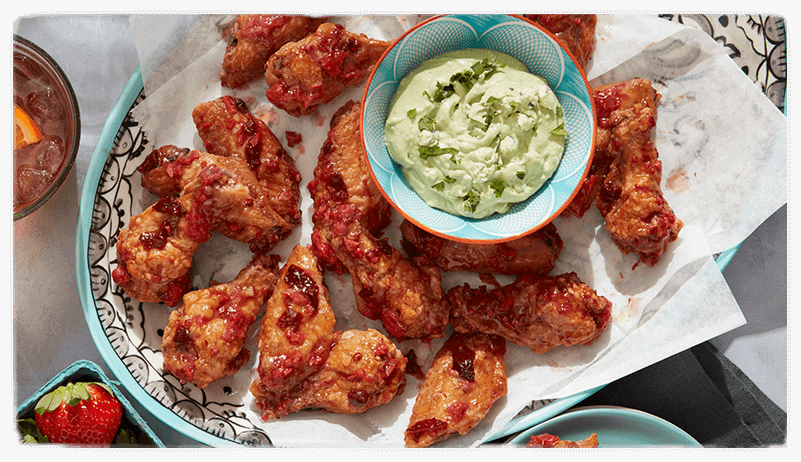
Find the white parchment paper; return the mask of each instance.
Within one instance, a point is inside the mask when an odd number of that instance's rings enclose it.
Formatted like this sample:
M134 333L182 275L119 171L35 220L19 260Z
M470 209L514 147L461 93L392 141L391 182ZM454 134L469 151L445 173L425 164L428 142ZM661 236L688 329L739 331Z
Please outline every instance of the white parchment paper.
M746 322L712 256L739 243L786 201L787 132L785 118L707 34L651 16L629 15L600 15L596 32L597 48L587 74L593 86L638 77L650 79L661 94L655 140L663 165L664 196L686 226L656 267L635 266L636 256L623 256L605 232L603 219L593 207L582 220L558 218L555 223L566 245L553 274L575 270L583 281L614 302L613 321L608 331L591 346L557 348L541 356L509 343L506 359L509 395L497 402L483 421L467 435L448 439L442 446L475 446L499 430L532 400L564 397L607 383L730 330ZM189 17L179 16L133 16L131 23L141 60L147 98L133 113L144 128L152 148L167 144L203 149L190 115L194 106L227 93L243 98L281 140L301 171L303 225L274 250L285 260L293 245L310 243L312 205L307 188L333 112L350 99L360 99L364 87L352 88L313 114L298 119L273 108L265 96L266 84L259 80L236 92L219 86L219 72L225 46L218 27L231 17ZM391 402L360 415L301 413L262 423L249 395L245 396L247 418L265 430L277 446L403 446L403 436L420 383L410 376L405 391ZM201 287L213 276L220 281L233 276L250 259L246 246L237 247L213 238L196 256L195 283ZM337 317L337 329L381 327L357 313L349 276L325 276ZM374 38L393 39L420 20L420 16L337 17L330 20ZM425 369L443 340L427 343L409 341L398 344L404 352L414 349ZM444 288L463 283L482 284L474 274L444 273ZM248 346L254 356L240 373L246 386L253 376L257 349L254 332ZM286 144L285 131L301 132L304 142L290 149ZM153 198L143 191L139 206L145 208ZM394 227L386 233L397 246L399 233Z

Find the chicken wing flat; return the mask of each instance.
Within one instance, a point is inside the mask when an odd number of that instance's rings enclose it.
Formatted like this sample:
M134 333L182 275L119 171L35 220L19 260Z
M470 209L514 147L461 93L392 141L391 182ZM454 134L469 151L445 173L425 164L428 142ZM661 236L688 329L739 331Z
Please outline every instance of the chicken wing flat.
M268 203L293 229L301 220L299 183L302 180L293 160L282 146L279 140L264 121L253 115L244 101L235 97L223 96L214 100L198 104L193 110L192 117L206 150L213 154L236 157L245 161L254 171L262 187L266 191Z
M544 353L557 346L567 346L592 343L607 329L611 314L612 303L580 281L576 274L572 272L555 276L520 275L513 283L488 291L483 285L476 289L470 288L467 284L454 287L447 293L452 305L450 322L458 332L480 332L500 335L517 345L527 347L536 353Z
M201 176L203 172L212 167L227 179L214 192L214 196L220 199L224 198L228 206L215 211L212 226L213 231L238 241L251 244L252 250L266 251L272 248L292 230L293 226L286 222L272 207L273 202L269 198L269 191L264 190L253 171L243 159L236 157L226 157L195 150L180 149L173 146L165 146L153 151L138 169L142 174L142 185L155 194L186 194L191 191L204 188Z
M465 435L483 419L495 401L507 394L507 380L504 361L506 342L502 337L477 333L465 334L454 332L436 355L414 404L409 426L405 431L405 443L407 447L426 447L457 434Z
M337 335L329 356L320 370L312 374L286 393L278 394L273 392L259 380L254 381L250 389L264 421L302 411L322 411L344 414L362 413L376 406L385 404L402 391L405 384L404 372L406 361L401 352L386 336L373 329L361 330L348 330Z
M676 240L683 225L665 199L661 187L662 164L652 138L652 131L656 124L656 105L660 97L648 80L638 78L600 87L596 91L604 103L598 110L599 124L610 127L610 140L607 149L613 153L614 158L596 198L596 205L606 221L606 229L623 254L632 253L639 255L639 261L649 266L655 265L671 243Z
M597 23L597 16L593 14L526 14L525 17L541 25L563 43L579 63L580 67L584 70L592 57L595 46L595 31Z
M419 253L426 255L443 271L464 271L513 275L524 273L546 275L552 271L563 247L563 242L554 224L550 223L536 232L507 242L496 244L477 244L453 241L434 235L404 219L400 227L403 236L402 245L408 254L413 255Z
M287 392L311 374L319 370L327 359L334 341L335 316L329 301L321 270L315 257L306 246L297 245L293 249L283 267L275 290L269 299L259 335L259 361L257 369L261 382L274 393L281 394Z
M237 17L227 44L221 68L221 83L222 87L237 88L264 75L264 67L270 56L282 46L287 43L299 40L311 33L323 22L325 18L314 18L303 16L251 14L241 14Z
M162 339L163 368L180 379L182 383L190 382L203 389L215 381L235 374L250 357L250 351L244 348L249 330L265 301L272 293L277 281L279 257L259 254L230 282L215 285L209 288L190 292L184 295L181 303L171 314Z
M576 442L572 441L563 440L556 436L546 433L536 435L532 435L529 441L525 446L529 448L598 448L598 438L596 433L593 433L583 440L577 441Z
M322 147L314 173L314 177L307 185L314 204L313 224L320 225L331 220L330 214L333 209L341 205L353 205L359 214L359 220L369 233L378 237L391 221L391 208L388 202L378 189L371 177L366 162L364 149L360 139L360 102L350 101L339 108L332 118L327 138ZM316 245L312 248L319 259L330 269L342 274L346 271L331 249L326 249L321 246L319 240L314 240Z
M360 83L368 76L376 62L388 47L390 42L371 39L365 35L348 32L343 26L326 22L321 24L313 33L298 41L285 44L271 56L265 67L265 77L269 87L266 93L267 98L277 107L296 117L314 112L320 105L331 101L346 88Z

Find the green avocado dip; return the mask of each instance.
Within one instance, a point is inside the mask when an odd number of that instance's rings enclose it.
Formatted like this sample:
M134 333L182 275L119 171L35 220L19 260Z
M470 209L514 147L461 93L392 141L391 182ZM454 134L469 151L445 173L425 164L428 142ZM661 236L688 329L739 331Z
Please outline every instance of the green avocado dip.
M385 127L386 145L391 158L400 165L412 189L430 206L455 214L477 219L508 211L512 204L525 200L537 191L553 174L561 160L567 133L564 127L564 115L559 101L544 79L528 72L524 64L508 54L482 49L466 49L446 53L424 62L401 81L393 99Z

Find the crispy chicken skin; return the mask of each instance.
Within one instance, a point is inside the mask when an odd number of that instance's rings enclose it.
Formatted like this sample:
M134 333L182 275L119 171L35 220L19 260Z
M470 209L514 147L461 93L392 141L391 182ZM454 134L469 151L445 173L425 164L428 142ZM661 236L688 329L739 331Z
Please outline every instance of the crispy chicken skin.
M365 158L365 152L360 140L360 102L349 101L336 111L331 120L329 133L321 149L314 172L314 177L307 186L314 204L314 213L311 221L316 225L326 223L326 217L332 209L340 205L353 205L360 215L360 221L371 235L378 237L391 221L391 207L372 179ZM335 270L339 275L347 271L333 253L317 245L313 249L327 269Z
M278 277L279 256L256 254L251 262L231 281L185 294L181 303L171 314L162 339L163 368L180 379L182 383L191 382L203 390L212 382L235 374L250 357L250 352L244 348L249 330L265 301L272 293Z
M236 157L245 161L254 171L258 180L267 194L268 203L287 223L291 229L297 226L301 219L299 185L301 178L293 160L282 146L279 140L264 121L253 115L244 101L238 98L226 95L207 102L200 103L193 110L192 117L200 137L203 141L206 151L213 154Z
M454 287L447 293L452 305L450 322L458 332L480 332L500 335L517 345L527 347L536 353L544 353L557 346L567 346L593 343L607 328L611 315L612 303L580 281L576 274L572 272L555 276L520 275L513 283L488 291L483 285L476 289L470 288L467 284Z
M606 222L606 229L623 254L632 252L638 255L639 261L649 266L655 265L671 243L676 240L683 225L665 199L661 187L662 164L652 138L652 131L656 124L656 105L660 97L648 80L638 78L597 88L595 92L604 103L598 109L598 124L610 127L610 140L607 148L614 157L596 199L596 205Z
M323 22L325 18L314 18L303 16L251 14L241 14L237 17L227 44L221 68L221 86L236 89L251 81L264 76L264 67L270 56L282 46L287 43L299 40L311 33Z
M268 302L258 338L259 350L259 361L257 369L261 382L274 393L282 394L288 391L309 375L319 370L329 355L334 339L335 316L329 301L321 270L315 257L307 247L298 244L293 249L282 269L276 288Z
M404 372L406 361L401 352L386 336L373 329L361 330L349 330L335 334L335 342L327 359L320 370L310 375L288 392L281 394L273 392L259 380L254 381L250 389L264 421L293 413L306 410L348 414L362 413L376 406L385 404L402 391L405 384Z
M438 269L425 255L410 260L377 234L389 224L391 210L386 200L378 191L369 174L363 149L358 141L359 131L359 103L347 102L337 111L332 119L328 138L321 149L314 177L308 185L314 204L312 242L312 250L326 268L351 273L358 310L370 319L381 319L389 334L398 339L443 337L448 315L449 307L441 285L441 275Z
M265 66L265 77L269 87L266 93L267 98L277 107L296 117L314 112L322 104L330 102L346 88L360 83L366 78L379 58L388 47L390 42L371 39L364 35L349 32L343 26L326 22L322 24L311 34L298 41L287 43L272 55Z
M592 57L595 46L595 32L597 21L597 16L593 14L526 14L525 17L541 25L563 43L576 59L581 68L585 69Z
M403 238L401 244L408 254L413 255L420 253L429 256L442 271L465 271L511 275L526 273L546 275L552 271L563 247L563 242L554 225L550 223L538 231L507 242L496 244L477 244L453 241L437 236L422 229L405 219L400 226Z
M546 433L538 435L532 435L529 441L525 446L529 448L598 448L598 441L597 434L593 433L583 440L574 442L572 441L563 440L556 436Z
M273 207L268 191L262 188L254 172L242 158L216 155L201 151L181 149L171 146L165 146L153 151L138 169L142 174L142 185L157 195L168 194L184 194L199 187L198 179L204 170L213 167L227 178L225 185L218 188L215 197L224 197L228 206L217 210L212 225L213 231L240 242L250 243L252 250L268 251L291 231L292 227Z
M483 419L495 401L507 394L507 378L505 370L504 357L506 350L506 341L498 336L479 333L463 333L454 332L437 353L423 383L414 405L409 425L404 434L406 447L426 447L457 434L465 435Z

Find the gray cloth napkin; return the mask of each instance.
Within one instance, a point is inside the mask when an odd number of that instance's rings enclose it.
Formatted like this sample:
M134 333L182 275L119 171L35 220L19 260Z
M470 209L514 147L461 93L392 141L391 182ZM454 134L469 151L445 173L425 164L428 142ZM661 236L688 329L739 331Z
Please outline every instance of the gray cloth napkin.
M782 445L786 442L787 414L764 394L742 371L722 354L708 341L611 383L577 406L612 405L638 409L660 417L681 428L705 447L729 448L760 447Z

